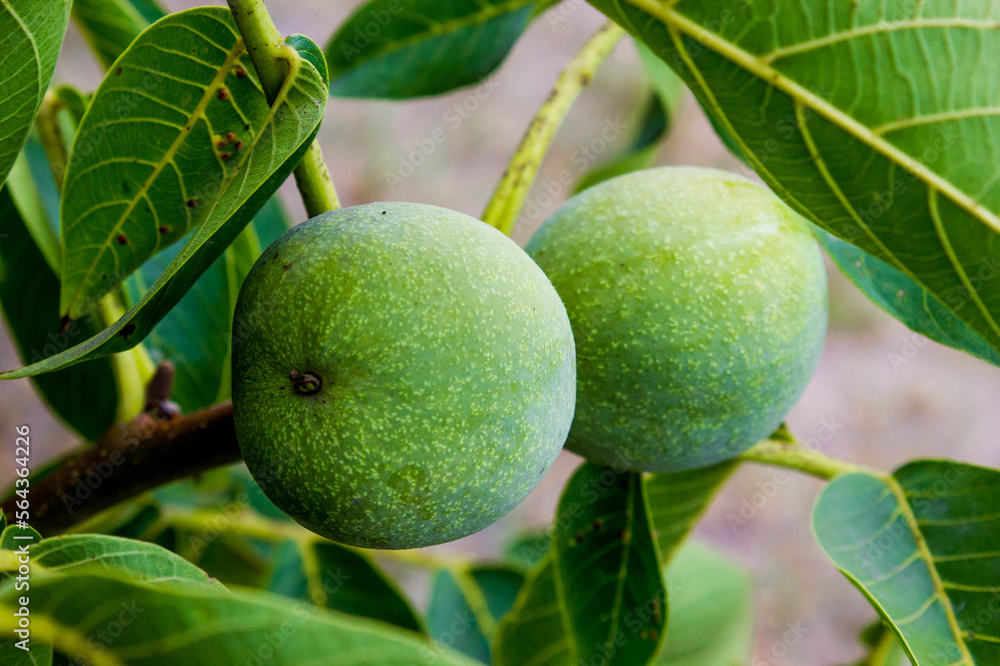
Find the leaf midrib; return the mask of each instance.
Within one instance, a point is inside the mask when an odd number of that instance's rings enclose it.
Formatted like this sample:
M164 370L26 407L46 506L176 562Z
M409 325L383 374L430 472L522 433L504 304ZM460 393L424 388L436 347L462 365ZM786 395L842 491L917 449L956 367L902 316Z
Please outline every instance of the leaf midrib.
M885 141L876 131L865 126L762 62L760 58L741 49L691 20L677 13L674 8L684 0L676 0L663 8L652 0L625 0L657 18L673 31L685 32L702 43L786 94L797 104L807 106L840 128L923 180L930 192L936 191L946 194L957 205L985 225L1000 233L1000 218L925 166ZM948 252L942 229L935 225L942 247L966 290L993 332L1000 338L1000 325L986 307L969 281L964 269L953 254ZM926 291L930 291L923 281L898 260L895 254L887 250L866 224L860 224L861 229L891 258L892 265ZM723 118L748 159L754 162L756 170L770 173L733 129L713 96L716 110ZM685 58L692 72L697 73L702 90L711 93L689 58ZM781 188L787 199L798 201L787 189ZM844 206L853 219L858 221L852 207ZM687 55L678 43L677 48ZM809 210L800 203L801 210ZM815 223L819 221L810 213Z
M511 0L507 2L489 6L460 18L433 24L436 29L427 28L405 38L388 42L385 47L372 51L371 55L354 61L353 65L340 70L335 71L331 68L331 82L336 77L355 70L370 62L424 41L430 40L465 28L486 22L498 16L511 13L534 3L536 0Z
M228 54L215 76L206 88L202 98L189 115L189 121L180 131L175 139L141 187L133 197L111 231L106 236L90 265L80 279L78 288L67 302L63 314L69 314L78 303L82 293L89 283L94 270L109 248L112 241L119 233L124 223L138 204L144 197L162 172L173 159L177 151L195 128L197 120L203 116L208 105L215 96L218 89L245 51L244 42L240 36Z

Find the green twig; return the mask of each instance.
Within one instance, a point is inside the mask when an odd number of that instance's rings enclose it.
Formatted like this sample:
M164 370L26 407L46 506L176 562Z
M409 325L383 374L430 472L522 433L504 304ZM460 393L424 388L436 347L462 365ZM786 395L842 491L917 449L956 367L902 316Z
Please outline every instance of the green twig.
M269 103L273 103L287 75L290 46L286 45L269 14L263 0L227 0L261 84ZM319 145L315 140L294 171L295 179L308 216L313 217L321 213L339 208L339 200Z
M483 221L508 235L512 233L525 199L534 181L542 161L560 124L584 87L588 85L597 69L624 35L624 31L614 23L608 22L598 30L563 70L546 101L541 105L499 183L483 215Z
M333 182L324 159L318 142L314 141L295 170L294 175L308 217L314 217L322 213L338 209L340 204Z
M805 473L827 481L842 475L858 472L864 472L883 478L885 475L879 471L832 457L806 447L797 442L768 439L758 443L739 456L740 460L787 468Z

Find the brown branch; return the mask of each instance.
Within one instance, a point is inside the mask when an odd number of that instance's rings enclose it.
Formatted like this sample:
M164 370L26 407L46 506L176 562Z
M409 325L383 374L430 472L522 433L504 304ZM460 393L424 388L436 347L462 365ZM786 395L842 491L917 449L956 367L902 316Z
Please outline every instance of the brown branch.
M70 455L31 483L28 496L30 517L27 523L45 536L51 536L65 531L74 525L118 503L164 484L200 473L219 466L235 462L241 458L234 431L231 402L225 402L193 414L168 420L157 420L144 413L130 423L114 426L95 443ZM21 499L11 494L5 497L0 507L10 523L14 516L15 502Z

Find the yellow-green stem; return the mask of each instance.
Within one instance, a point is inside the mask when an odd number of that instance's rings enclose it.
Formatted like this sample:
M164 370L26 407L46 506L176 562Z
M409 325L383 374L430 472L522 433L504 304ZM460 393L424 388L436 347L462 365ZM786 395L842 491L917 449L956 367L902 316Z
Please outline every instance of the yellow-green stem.
M857 472L865 472L881 477L885 476L881 472L832 457L806 447L796 442L769 439L759 442L739 456L740 460L787 468L805 473L827 481L842 475Z
M497 186L489 203L483 214L483 221L508 235L512 233L526 197L535 179L542 161L559 126L585 86L589 84L594 74L625 33L617 24L609 22L598 30L563 70L546 101L541 105Z
M227 0L261 84L269 103L272 103L280 90L288 71L284 40L271 19L263 0ZM318 143L314 141L294 171L295 179L308 216L313 217L318 214L339 208L339 202L333 182Z
M110 359L118 393L118 402L115 419L116 423L128 422L142 412L145 406L146 387L155 372L155 366L144 345L140 343L130 350L110 355ZM99 313L104 327L110 326L124 315L125 310L116 294L110 293L104 296L99 303Z

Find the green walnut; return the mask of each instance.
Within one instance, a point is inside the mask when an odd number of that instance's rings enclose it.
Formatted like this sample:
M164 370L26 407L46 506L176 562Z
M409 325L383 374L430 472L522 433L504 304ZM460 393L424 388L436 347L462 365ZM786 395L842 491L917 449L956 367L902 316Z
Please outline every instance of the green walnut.
M762 186L730 173L709 169L672 167L632 173L599 184L570 199L549 218L531 240L526 249L553 282L569 313L577 348L577 410L566 448L599 463L633 470L676 471L705 466L734 457L774 431L801 394L814 371L824 342L827 323L826 273L819 247L807 223Z
M572 332L564 307L545 275L520 248L498 231L466 215L434 206L406 203L375 203L320 215L288 231L262 254L242 286L234 316L232 387L235 428L241 452L251 473L274 504L308 529L336 541L362 547L395 549L427 546L460 538L488 526L518 504L539 481L561 450L572 420L575 398L575 364Z

